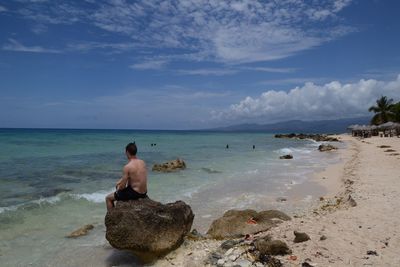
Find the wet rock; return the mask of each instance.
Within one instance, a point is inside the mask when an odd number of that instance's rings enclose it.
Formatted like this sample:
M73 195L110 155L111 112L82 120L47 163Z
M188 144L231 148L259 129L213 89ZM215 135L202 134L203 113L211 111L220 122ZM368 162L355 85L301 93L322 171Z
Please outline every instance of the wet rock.
M173 203L163 204L154 201L148 198L144 198L138 200L122 202L124 201L117 202L116 207L107 212L105 219L106 231L106 238L114 248L130 250L143 261L152 261L157 257L166 253L176 248L183 243L184 237L189 232L193 222L194 215L190 207L182 201L177 201Z
M272 240L271 241L269 237L265 238L259 239L254 242L255 248L259 251L260 255L286 255L291 253L291 251L285 242L280 240Z
M72 232L68 235L65 237L70 238L74 238L82 236L87 235L89 231L93 229L95 227L91 224L88 224Z
M299 243L304 242L310 240L310 238L306 233L302 232L301 232L294 231L295 238L294 239L294 243Z
M154 164L152 170L152 171L165 172L172 172L184 169L186 168L186 164L183 160L178 158L178 159L167 162L160 164Z
M270 210L259 212L253 210L247 209L249 210L230 210L225 212L223 216L213 221L207 233L209 237L216 239L235 238L244 236L247 234L252 234L267 230L277 225L283 221L290 220L290 217L282 212L275 210Z
M319 151L322 152L328 151L335 150L338 148L330 144L321 144L318 148Z
M289 154L281 156L280 155L279 159L293 159L293 155Z

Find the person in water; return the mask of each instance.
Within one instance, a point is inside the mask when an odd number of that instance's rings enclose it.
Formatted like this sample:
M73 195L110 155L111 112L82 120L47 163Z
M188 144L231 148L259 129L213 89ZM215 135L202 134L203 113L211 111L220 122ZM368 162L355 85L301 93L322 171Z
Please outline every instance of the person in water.
M106 196L106 202L107 210L113 209L114 205L114 201L122 201L135 200L147 197L147 171L146 166L144 161L140 159L136 156L137 152L137 147L135 143L130 143L126 146L125 151L128 161L128 163L124 166L122 178L117 181L116 186L116 191Z

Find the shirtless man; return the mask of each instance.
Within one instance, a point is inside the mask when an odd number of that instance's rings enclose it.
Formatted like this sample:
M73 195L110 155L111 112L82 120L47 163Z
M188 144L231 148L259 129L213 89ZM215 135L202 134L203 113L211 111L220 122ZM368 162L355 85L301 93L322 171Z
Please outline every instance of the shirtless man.
M147 197L147 171L146 166L144 161L136 157L137 148L135 143L129 143L126 147L125 153L128 159L128 163L124 166L123 171L123 175L121 179L116 183L116 192L107 195L106 200L107 209L108 211L114 207L114 201L122 201L135 200Z

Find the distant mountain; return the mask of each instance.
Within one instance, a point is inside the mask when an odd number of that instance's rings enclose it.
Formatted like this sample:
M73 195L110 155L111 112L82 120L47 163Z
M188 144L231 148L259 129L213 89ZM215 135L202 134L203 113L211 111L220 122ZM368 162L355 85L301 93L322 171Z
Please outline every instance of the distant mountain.
M354 118L333 120L305 121L299 120L294 120L281 122L270 124L242 124L216 128L212 129L207 129L212 131L231 132L260 132L283 133L301 133L341 133L346 132L347 126L354 124L368 124L370 120L370 117L362 117L358 118Z

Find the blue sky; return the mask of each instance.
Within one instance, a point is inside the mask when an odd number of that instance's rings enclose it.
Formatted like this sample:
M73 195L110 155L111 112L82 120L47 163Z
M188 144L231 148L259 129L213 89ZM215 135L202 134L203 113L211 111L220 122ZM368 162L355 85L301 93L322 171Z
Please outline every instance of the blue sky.
M158 1L106 1L8 0L0 2L0 127L113 128L144 129L195 129L243 123L268 123L293 119L313 120L346 118L368 115L367 108L382 94L400 101L400 15L400 0L359 0L303 1L299 0L265 1L248 0L234 1L204 0Z

